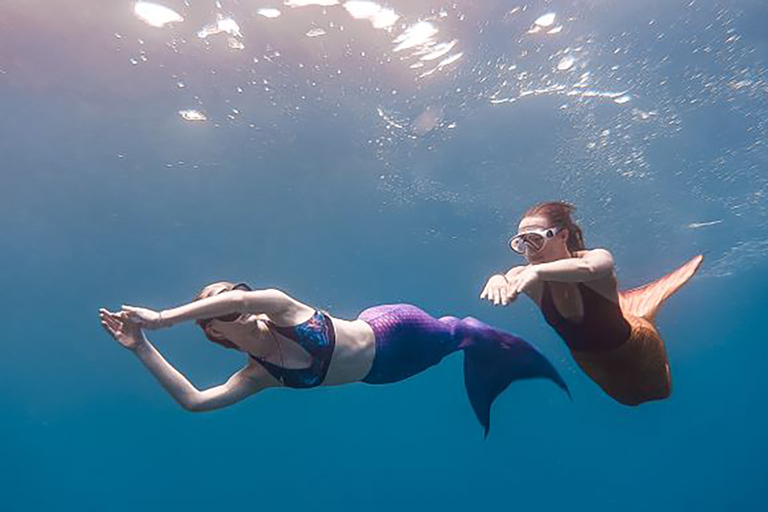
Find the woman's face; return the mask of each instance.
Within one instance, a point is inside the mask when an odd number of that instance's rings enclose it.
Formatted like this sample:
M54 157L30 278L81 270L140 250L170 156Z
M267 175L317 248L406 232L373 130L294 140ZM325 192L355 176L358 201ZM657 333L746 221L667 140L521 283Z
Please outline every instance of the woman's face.
M231 321L212 320L206 328L215 337L223 337L230 340L241 348L247 350L249 345L255 341L260 340L263 335L268 334L268 327L265 325L263 315L249 314L243 314L237 320Z
M566 243L568 233L568 229L561 229L553 238L545 239L543 244L538 250L529 244L525 244L526 250L524 255L528 261L532 264L542 263L566 258L570 256ZM557 227L552 224L546 217L540 216L527 216L522 219L518 227L518 233L523 233L535 230L544 230Z

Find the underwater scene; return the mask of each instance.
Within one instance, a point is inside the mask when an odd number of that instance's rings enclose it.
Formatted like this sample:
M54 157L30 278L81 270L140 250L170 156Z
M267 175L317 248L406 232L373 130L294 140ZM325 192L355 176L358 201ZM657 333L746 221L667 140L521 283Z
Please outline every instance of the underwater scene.
M766 511L768 358L768 112L768 3L761 0L152 0L0 0L0 222L3 332L0 338L0 511L347 511L494 510L663 512Z

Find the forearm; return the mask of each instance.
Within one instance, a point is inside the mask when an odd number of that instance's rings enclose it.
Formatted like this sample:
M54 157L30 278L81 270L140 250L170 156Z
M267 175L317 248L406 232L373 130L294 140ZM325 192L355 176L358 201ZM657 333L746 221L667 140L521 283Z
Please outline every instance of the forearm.
M239 291L234 291L227 293L214 296L196 301L173 308L167 309L160 312L163 321L169 324L174 324L189 320L207 318L211 318L235 312L242 312L244 308L244 293Z
M191 384L185 376L171 365L157 350L150 342L146 341L138 346L133 352L137 357L156 379L180 405L186 409L194 410L196 402L201 398L201 392Z
M163 321L169 324L173 324L189 320L211 318L232 313L262 313L271 314L285 307L288 301L286 295L278 290L261 290L252 292L234 291L213 296L160 312Z
M567 282L583 282L601 278L611 273L613 268L612 264L604 262L596 262L585 258L575 257L538 264L532 266L539 278L544 281Z

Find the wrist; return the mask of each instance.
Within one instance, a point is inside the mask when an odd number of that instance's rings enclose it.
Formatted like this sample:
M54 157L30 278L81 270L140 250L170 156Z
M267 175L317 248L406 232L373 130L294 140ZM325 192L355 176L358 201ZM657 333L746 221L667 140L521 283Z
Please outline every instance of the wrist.
M128 348L138 356L142 356L140 355L150 346L148 341L144 336L140 341L138 341Z
M164 310L158 311L158 317L157 321L158 327L162 328L166 328L172 326L172 321L168 317L168 312Z

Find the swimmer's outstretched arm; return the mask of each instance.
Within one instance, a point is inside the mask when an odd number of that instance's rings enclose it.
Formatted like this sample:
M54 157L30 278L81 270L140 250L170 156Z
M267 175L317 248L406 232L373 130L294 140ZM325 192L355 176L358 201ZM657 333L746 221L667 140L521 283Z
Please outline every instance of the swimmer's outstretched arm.
M127 319L124 313L114 313L101 309L100 314L102 325L109 334L127 349L131 350L166 390L181 406L190 411L199 412L222 408L237 402L268 387L267 381L258 367L248 365L231 376L226 383L204 390L199 390L180 372L171 365L155 348L144 335L139 326Z
M577 256L550 262L528 265L511 280L507 290L507 301L513 301L521 293L530 294L536 282L543 281L566 282L585 282L615 275L613 258L610 252L604 249L594 249L579 252Z
M610 251L603 249L593 249L579 252L576 257L562 259L550 262L537 264L528 266L531 270L536 272L538 278L545 281L568 282L585 282L609 276L614 272L614 261Z
M577 257L563 259L550 262L513 267L505 274L499 274L491 276L479 298L488 300L497 305L506 305L515 300L520 293L529 293L533 284L538 281L575 282L584 282L605 277L614 274L614 262L611 253L604 249L594 249L580 252Z
M156 329L173 325L184 321L216 317L232 313L263 313L275 321L288 324L297 323L294 319L315 311L309 307L295 300L280 290L272 289L247 291L237 290L219 294L174 308L157 312L149 309L124 305L121 310L126 314L128 319L138 324L144 329Z

